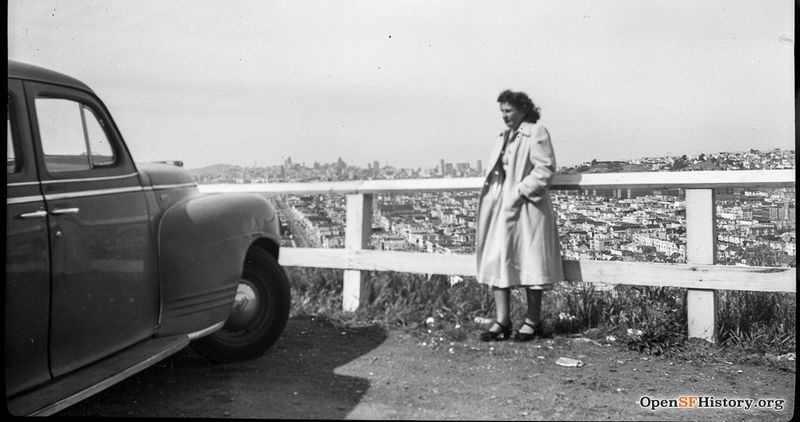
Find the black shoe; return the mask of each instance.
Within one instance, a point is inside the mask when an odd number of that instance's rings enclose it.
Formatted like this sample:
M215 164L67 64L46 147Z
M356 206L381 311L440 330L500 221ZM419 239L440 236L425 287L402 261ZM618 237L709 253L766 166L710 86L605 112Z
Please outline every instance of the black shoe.
M541 321L535 325L530 323L526 320L523 324L529 326L534 330L530 333L523 333L519 331L515 332L514 341L519 342L527 342L533 340L538 336L542 336L543 332L541 326Z
M501 331L496 332L489 330L485 331L480 334L480 340L484 342L493 341L504 341L510 339L512 326L509 322L507 327L496 321L495 323L501 328Z

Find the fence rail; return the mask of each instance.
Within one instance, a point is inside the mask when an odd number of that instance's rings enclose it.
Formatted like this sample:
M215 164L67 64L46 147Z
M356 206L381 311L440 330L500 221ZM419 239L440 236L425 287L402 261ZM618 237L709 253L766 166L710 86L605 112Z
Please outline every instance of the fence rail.
M716 342L716 290L741 290L796 293L796 268L750 267L716 265L715 189L737 187L762 188L795 187L795 174L793 170L765 170L615 173L560 175L555 176L551 189L563 190L597 188L641 189L672 188L686 189L687 264L670 264L609 261L562 261L566 280L592 283L687 287L688 335ZM279 261L282 265L344 269L343 306L345 310L355 310L367 296L365 292L369 285L365 271L391 271L444 274L476 275L475 255L448 255L411 252L387 252L366 249L370 239L372 196L377 193L405 193L455 191L476 191L482 187L484 178L445 178L441 179L417 179L255 184L211 184L198 186L202 192L250 192L270 194L344 194L347 198L345 249L283 248Z
M662 286L699 289L757 291L778 292L796 292L795 269L768 267L742 267L736 266L673 264L611 261L584 261L566 260L562 262L566 280L591 283ZM470 254L448 255L418 252L306 248L284 248L281 252L280 264L287 266L292 266L374 271L390 271L429 274L442 274L476 276L475 256Z

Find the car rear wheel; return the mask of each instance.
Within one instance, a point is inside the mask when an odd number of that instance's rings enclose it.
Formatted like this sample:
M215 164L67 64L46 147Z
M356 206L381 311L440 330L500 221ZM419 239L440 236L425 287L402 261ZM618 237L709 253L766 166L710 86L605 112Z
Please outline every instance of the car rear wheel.
M209 335L196 340L193 344L194 349L213 362L225 362L253 358L261 355L273 345L280 336L287 322L290 308L290 286L286 274L275 258L263 249L255 248L248 252L232 311L223 328Z

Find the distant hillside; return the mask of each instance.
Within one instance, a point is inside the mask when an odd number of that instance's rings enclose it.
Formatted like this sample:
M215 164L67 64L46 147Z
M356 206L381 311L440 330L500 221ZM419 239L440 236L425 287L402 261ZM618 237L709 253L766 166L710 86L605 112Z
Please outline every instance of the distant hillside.
M596 161L574 167L562 168L557 173L562 174L595 173L614 173L637 172L650 172L654 171L651 165L643 164L638 164L620 161ZM679 160L677 163L673 164L671 169L665 169L668 171L710 171L723 170L717 162L707 161L692 162Z
M715 162L709 161L702 161L695 163L690 163L682 170L714 171L723 169Z
M632 172L647 172L652 170L649 166L618 161L611 161L609 162L597 162L590 165L584 165L576 167L564 168L559 170L559 174L595 173L609 173Z

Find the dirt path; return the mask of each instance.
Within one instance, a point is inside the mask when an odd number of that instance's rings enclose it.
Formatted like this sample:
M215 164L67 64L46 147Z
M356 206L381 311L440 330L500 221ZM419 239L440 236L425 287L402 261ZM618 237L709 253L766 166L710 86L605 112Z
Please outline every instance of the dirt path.
M495 420L521 419L594 420L790 420L794 413L795 366L786 369L763 366L675 361L649 357L614 346L597 345L589 341L562 337L528 343L482 343L476 340L476 333L469 332L464 341L452 342L436 333L383 329L376 326L343 329L311 318L293 318L278 345L260 359L233 364L210 365L189 350L58 414L62 416L123 416L158 417L382 419L472 419ZM641 396L669 399L688 394L721 398L784 399L783 409L660 409L652 411L639 405ZM579 359L586 364L580 367L564 367L554 364L559 356Z

